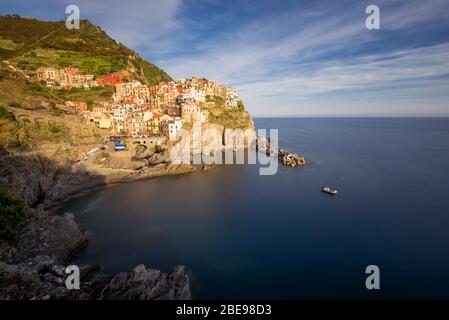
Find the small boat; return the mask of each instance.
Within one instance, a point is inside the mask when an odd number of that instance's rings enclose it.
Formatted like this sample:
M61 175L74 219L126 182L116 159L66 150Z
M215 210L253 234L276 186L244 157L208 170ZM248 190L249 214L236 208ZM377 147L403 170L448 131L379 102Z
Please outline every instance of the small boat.
M329 194L335 195L339 192L338 191L327 186L325 188L324 186L321 190L321 191Z

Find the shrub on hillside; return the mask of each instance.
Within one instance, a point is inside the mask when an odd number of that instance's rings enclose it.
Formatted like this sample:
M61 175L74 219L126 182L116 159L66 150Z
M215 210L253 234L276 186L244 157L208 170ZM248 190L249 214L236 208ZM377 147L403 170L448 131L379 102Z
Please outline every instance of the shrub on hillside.
M5 240L9 242L13 242L17 240L19 229L20 224L24 221L25 217L25 202L21 199L17 197L12 195L4 188L0 188L0 239Z
M49 123L47 129L49 134L53 136L58 136L62 134L62 131L60 127L55 124L51 123Z
M63 114L63 110L62 110L58 108L55 107L51 109L51 112L53 116L61 116Z
M15 101L12 101L8 103L9 108L10 107L17 108L21 108L21 104L20 103Z
M15 119L14 115L9 112L2 106L0 106L0 119L5 119L10 121L14 121Z
M242 100L238 100L238 105L237 109L241 112L245 111L245 107L243 102Z

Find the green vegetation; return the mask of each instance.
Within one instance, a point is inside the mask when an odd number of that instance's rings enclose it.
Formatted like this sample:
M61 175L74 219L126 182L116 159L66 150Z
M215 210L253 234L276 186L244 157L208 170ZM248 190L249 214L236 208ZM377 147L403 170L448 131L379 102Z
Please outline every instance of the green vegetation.
M56 125L52 123L51 123L47 126L46 130L47 129L49 135L57 137L61 135L62 133L62 132L61 128Z
M5 107L0 107L0 148L4 148L13 145L36 145L45 142L71 142L70 133L70 129L63 125L63 124L50 121L31 121L27 119L21 120L17 120ZM53 113L58 113L57 108L53 108Z
M218 96L213 96L207 95L206 98L206 102L209 103L214 103L214 107L219 108L225 108L225 103L222 97Z
M253 125L250 115L246 112L243 112L237 109L228 109L221 112L214 112L210 113L209 118L209 122L221 125L226 128L235 129L246 129L252 127Z
M0 239L5 240L9 242L14 242L17 240L19 231L20 224L24 221L25 217L25 202L21 199L17 197L10 194L6 189L0 187Z
M54 98L54 96L51 90L46 87L44 83L32 81L26 81L26 83L27 89L33 93L38 96L44 97L49 99Z
M36 81L31 81L24 78L15 78L5 70L0 69L0 104L12 107L26 109L31 107L38 106L41 101L45 100L51 104L62 104L66 101L82 102L86 102L91 109L96 103L110 100L114 92L113 86L99 87L94 87L89 89L79 88L73 88L70 90L55 90L46 87L45 83ZM4 71L4 76L2 82L2 71ZM60 115L60 111L56 111L56 115ZM50 112L54 113L55 110L51 109Z
M39 144L45 142L70 142L69 129L62 125L53 122L43 123L36 122L30 123L23 122L21 127L26 137L29 144Z
M245 111L245 107L243 102L242 100L238 100L238 105L237 107L240 112L244 112Z
M38 105L39 102L43 100L48 100L60 103L64 102L54 95L53 91L46 87L45 83L29 80L22 76L10 70L7 65L0 62L0 105L26 109L30 107Z
M110 100L114 92L114 88L111 86L107 86L103 87L94 87L89 89L79 88L72 88L69 90L54 90L53 94L60 99L66 101L82 102L86 102L89 108L93 107L95 103L106 101Z
M16 16L0 16L0 56L1 60L8 60L23 70L34 70L42 66L51 66L61 68L72 66L79 68L81 73L89 73L98 76L118 71L126 71L133 77L147 84L156 84L162 81L170 81L171 79L165 72L141 58L138 54L113 40L99 27L92 24L86 20L81 21L81 28L77 30L67 30L64 21L45 21L21 18Z
M63 110L57 108L53 108L52 111L52 115L55 116L61 116L63 114Z
M14 42L12 40L6 39L2 39L0 36L0 47L1 49L10 50L15 50L19 48L20 46L21 45Z
M137 61L141 64L144 77L144 79L150 85L154 85L159 83L163 81L170 81L173 79L164 72L153 64L139 57Z
M0 106L0 148L0 150L12 142L17 141L17 123L15 118L4 106Z
M14 115L7 111L5 107L1 106L0 107L0 119L3 119L9 121L15 121L15 119Z
M250 116L245 110L243 102L239 100L237 108L227 108L224 101L222 97L218 96L206 96L206 105L203 109L209 111L209 122L213 123L232 129L245 129L249 128L253 126L252 120Z
M127 63L125 57L116 57L109 55L92 55L88 53L59 50L49 49L36 49L18 57L12 59L11 62L15 63L21 69L29 71L33 71L41 67L55 67L59 68L72 67L78 68L81 74L94 74L96 77L110 73L121 71L127 67Z

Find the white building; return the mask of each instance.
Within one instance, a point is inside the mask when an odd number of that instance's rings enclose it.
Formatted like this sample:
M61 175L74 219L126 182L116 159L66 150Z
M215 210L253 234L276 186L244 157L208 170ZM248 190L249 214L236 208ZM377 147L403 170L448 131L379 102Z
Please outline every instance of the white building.
M229 108L237 108L238 104L238 99L233 99L229 98L225 100L226 106Z
M153 113L150 111L147 110L143 112L143 118L145 122L148 121L150 121L153 117Z
M179 117L176 117L175 120L169 123L168 126L169 140L173 141L177 140L179 131L181 128L183 124L183 120Z

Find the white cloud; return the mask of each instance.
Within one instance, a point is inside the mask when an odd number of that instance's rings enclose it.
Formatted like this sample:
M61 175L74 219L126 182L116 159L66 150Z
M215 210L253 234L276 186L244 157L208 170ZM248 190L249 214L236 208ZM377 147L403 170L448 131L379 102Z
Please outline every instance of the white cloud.
M449 74L449 45L444 44L374 55L366 55L359 58L328 56L339 51L350 53L355 45L362 47L380 39L377 34L364 28L364 4L360 3L358 7L346 10L333 6L320 6L321 11L303 9L274 16L271 20L254 21L232 33L205 43L196 44L197 50L194 54L160 61L162 67L175 77L185 77L197 75L213 78L225 83L236 85L250 110L255 114L263 113L273 105L282 104L290 109L285 112L296 113L295 106L305 101L311 101L320 95L343 90L351 90L370 89L374 87L394 87L399 80L405 85L413 86L415 80L445 75ZM381 7L382 26L384 34L404 28L412 28L424 23L438 21L444 17L449 7L449 0L437 0L424 3L419 0L402 1L392 0L386 1L378 0ZM421 86L426 86L426 82L421 81Z
M293 95L299 98L304 98L309 95L337 90L354 89L377 86L383 86L392 82L443 76L449 74L449 43L439 45L384 54L372 55L361 58L354 59L349 62L328 61L322 68L318 69L307 75L285 74L281 77L257 82L245 85L240 85L240 89L248 94L263 96Z
M254 107L252 111L256 113L261 114L280 111L270 107L281 103L291 108L283 111L292 114L297 114L303 112L316 114L318 110L297 110L298 106L311 103L321 94L326 94L338 91L350 90L354 95L354 90L378 91L374 95L378 101L386 102L386 97L382 94L389 90L390 103L394 103L394 97L401 98L408 96L413 97L416 93L428 91L432 88L442 94L449 89L447 77L449 73L449 43L444 44L384 54L373 55L345 62L331 61L307 75L286 74L281 77L264 80L239 86L241 95L247 99L249 104ZM432 96L428 93L424 96L415 96L421 103L425 100L432 101ZM369 101L373 95L364 91L365 102ZM449 107L446 103L446 113L449 113ZM440 103L437 111L442 112ZM423 109L425 113L430 109Z

